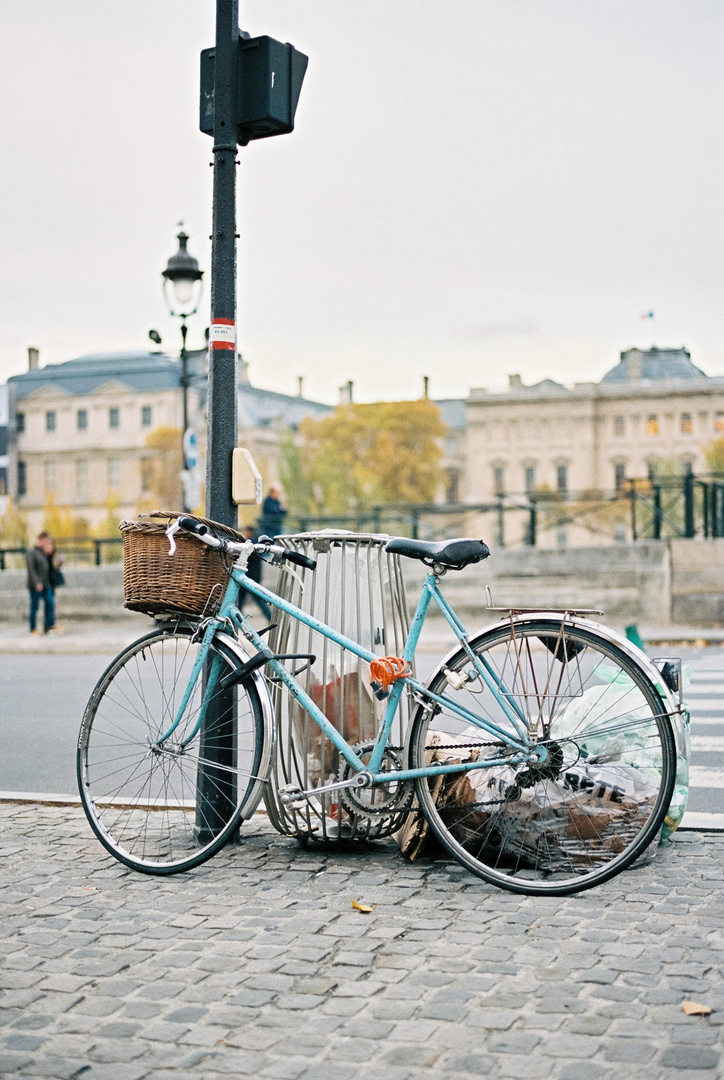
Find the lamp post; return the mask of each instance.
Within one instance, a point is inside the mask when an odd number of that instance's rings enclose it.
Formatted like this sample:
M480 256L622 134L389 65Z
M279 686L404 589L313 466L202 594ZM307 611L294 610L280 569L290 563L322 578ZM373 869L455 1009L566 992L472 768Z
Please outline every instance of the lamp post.
M183 230L178 234L179 250L169 258L166 268L162 271L164 295L170 314L181 319L181 381L183 406L182 457L185 473L197 465L189 461L189 447L192 442L189 432L188 405L188 357L186 348L187 330L186 320L196 313L200 298L203 273L199 268L198 262L187 250L188 236ZM188 505L187 486L184 482L183 489L183 508L186 512L192 508Z

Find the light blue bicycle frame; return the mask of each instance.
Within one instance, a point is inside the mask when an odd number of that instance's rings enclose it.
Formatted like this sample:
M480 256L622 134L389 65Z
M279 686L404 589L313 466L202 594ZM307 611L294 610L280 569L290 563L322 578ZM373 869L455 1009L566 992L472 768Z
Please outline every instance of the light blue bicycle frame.
M368 662L378 659L376 655L265 588L247 576L242 568L234 565L218 616L208 622L190 677L173 724L159 739L156 745L161 747L177 730L206 660L214 634L231 620L267 659L268 666L314 720L355 772L372 773L372 783L390 782L390 772L380 772L385 750L402 693L407 686L419 695L420 704L443 707L517 752L503 757L451 764L434 764L414 769L395 770L395 780L405 780L489 768L493 766L545 760L546 750L531 739L526 718L513 696L498 679L486 658L477 656L469 645L466 630L439 590L437 576L431 573L426 576L403 651L403 659L412 662L429 605L435 601L484 684L493 696L516 734L512 734L447 697L432 692L410 675L392 682L369 762L364 763L283 664L274 658L267 644L249 623L236 605L240 587ZM194 729L180 744L183 748L193 739L203 722L207 705L221 670L221 660L217 656L212 663Z

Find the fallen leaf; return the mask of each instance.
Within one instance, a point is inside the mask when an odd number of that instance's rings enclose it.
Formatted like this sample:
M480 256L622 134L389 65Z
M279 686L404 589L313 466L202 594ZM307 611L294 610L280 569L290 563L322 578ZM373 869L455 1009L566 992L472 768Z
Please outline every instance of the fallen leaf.
M97 888L88 886L89 887L83 887L83 891L97 891Z
M682 1010L688 1015L699 1015L703 1016L710 1015L713 1011L711 1007L688 1000L684 1000L682 1003Z
M352 908L361 912L365 914L369 914L373 911L373 907L368 905L362 904L358 902L353 898L351 902Z

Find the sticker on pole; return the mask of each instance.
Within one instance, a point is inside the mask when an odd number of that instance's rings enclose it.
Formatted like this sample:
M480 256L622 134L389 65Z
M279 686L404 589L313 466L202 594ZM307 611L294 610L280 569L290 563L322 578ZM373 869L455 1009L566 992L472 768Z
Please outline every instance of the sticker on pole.
M212 319L210 328L209 339L210 348L214 350L235 350L236 343L235 332L235 324L233 320L221 318Z

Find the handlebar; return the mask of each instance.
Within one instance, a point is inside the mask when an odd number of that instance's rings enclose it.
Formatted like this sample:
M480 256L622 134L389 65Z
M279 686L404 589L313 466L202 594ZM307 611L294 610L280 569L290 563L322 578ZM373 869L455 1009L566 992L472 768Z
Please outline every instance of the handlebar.
M229 539L222 539L214 535L207 525L193 518L181 515L176 521L179 528L194 534L206 545L217 550L225 550L232 554L240 555L249 541L240 542ZM287 561L313 571L317 565L316 561L300 553L275 544L269 537L263 536L259 542L253 544L254 550L259 554L270 554Z
M202 536L208 533L208 526L190 517L183 516L178 518L179 527L200 536Z
M290 562L308 569L312 570L316 569L317 562L301 553L287 549L283 549L284 551L283 558Z

